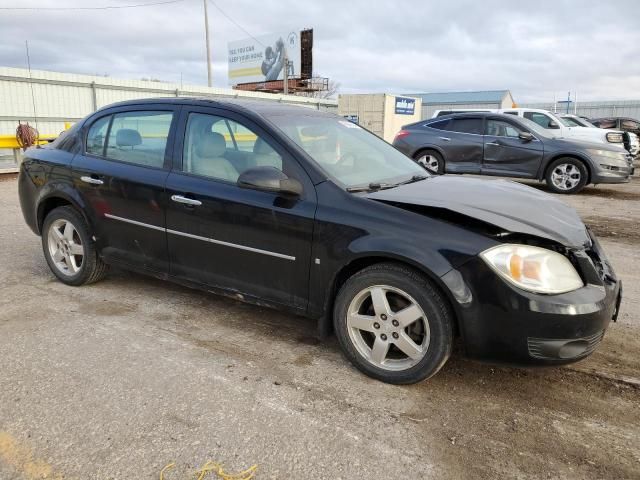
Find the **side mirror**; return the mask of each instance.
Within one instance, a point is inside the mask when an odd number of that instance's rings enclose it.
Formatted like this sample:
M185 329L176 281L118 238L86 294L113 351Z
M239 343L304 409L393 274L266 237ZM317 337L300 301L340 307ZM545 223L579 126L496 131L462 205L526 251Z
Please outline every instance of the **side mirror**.
M237 185L242 188L258 190L292 196L300 196L303 192L303 188L300 182L297 180L289 178L286 174L274 167L266 166L249 168L241 174L237 181Z
M524 142L529 142L533 140L534 138L534 136L529 132L520 132L518 136Z
M551 129L560 129L560 127L558 123L554 120L550 120L548 124L548 128Z

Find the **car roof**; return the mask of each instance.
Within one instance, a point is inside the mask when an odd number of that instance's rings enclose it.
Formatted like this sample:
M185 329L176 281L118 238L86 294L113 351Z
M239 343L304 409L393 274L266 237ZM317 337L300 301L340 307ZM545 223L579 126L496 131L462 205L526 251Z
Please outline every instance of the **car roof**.
M518 118L511 115L495 112L465 112L463 113L455 113L432 118L415 123L434 123L438 121L455 118L475 118L479 117L483 118L488 117L497 117L512 118L510 119Z
M210 98L188 97L162 97L158 98L147 98L123 101L107 105L102 109L117 107L121 107L151 104L162 104L217 107L222 108L241 111L242 110L256 113L260 115L291 114L304 112L309 115L332 116L331 113L320 111L314 108L300 105L295 105L277 102L272 100L250 100L231 98Z

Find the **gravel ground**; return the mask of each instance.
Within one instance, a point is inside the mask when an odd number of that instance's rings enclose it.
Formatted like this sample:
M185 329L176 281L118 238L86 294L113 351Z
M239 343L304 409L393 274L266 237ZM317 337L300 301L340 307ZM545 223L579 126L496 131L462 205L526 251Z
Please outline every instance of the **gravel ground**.
M258 464L257 479L519 478L640 479L640 254L639 249L640 179L628 185L589 187L581 195L561 197L578 210L599 235L626 289L619 322L611 326L603 343L593 356L573 366L525 371L470 362L457 351L437 377L417 385L398 387L375 382L355 371L341 356L335 338L321 344L314 340L314 324L308 320L244 304L126 272L114 271L101 283L79 289L57 283L45 264L38 239L25 225L19 209L15 176L0 179L0 479L73 478L110 479L155 478L170 461L177 464L165 474L166 480L196 478L195 470L211 458L233 472Z

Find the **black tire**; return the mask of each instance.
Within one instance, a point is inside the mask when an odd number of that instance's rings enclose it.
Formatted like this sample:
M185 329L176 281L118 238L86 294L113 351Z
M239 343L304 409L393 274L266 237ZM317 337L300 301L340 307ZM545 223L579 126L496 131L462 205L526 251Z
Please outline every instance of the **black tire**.
M371 377L387 383L396 384L409 384L419 382L436 374L448 360L452 350L454 320L452 310L441 292L423 275L404 265L392 263L381 263L363 269L347 280L338 293L334 308L334 325L337 337L344 354L359 370ZM402 370L390 370L376 366L362 354L357 345L352 339L347 320L350 305L362 296L362 291L372 287L377 288L381 285L396 288L412 297L425 314L421 321L427 321L430 337L425 352L417 363ZM381 329L374 333L365 333L376 342L379 338ZM390 345L395 341L388 337ZM379 328L384 328L391 325L387 324ZM394 347L389 347L390 354ZM402 354L396 347L397 353Z
M434 150L422 150L414 155L414 160L417 162L430 172L430 173L440 175L444 174L445 168L445 163L443 158L441 154ZM437 169L430 168L427 164L427 160L423 160L425 156L430 156L437 161Z
M583 162L575 158L569 157L563 157L555 160L547 167L545 178L546 183L548 187L552 192L562 194L571 194L576 193L583 189L587 183L588 179L588 172L587 168ZM558 169L562 169L564 166L573 166L573 172L576 172L566 181L572 182L578 178L574 177L579 174L579 181L570 187L565 188L561 188L554 183L554 172L560 173L561 170L555 170Z
M64 206L56 208L49 213L44 220L41 237L43 250L45 258L53 274L62 282L68 285L77 286L93 283L102 279L107 272L108 267L102 260L96 251L95 244L89 231L89 227L81 214L71 206ZM77 235L77 239L83 248L84 252L77 272L64 273L56 264L56 262L53 258L49 246L49 235L54 224L61 221L70 222L74 228Z

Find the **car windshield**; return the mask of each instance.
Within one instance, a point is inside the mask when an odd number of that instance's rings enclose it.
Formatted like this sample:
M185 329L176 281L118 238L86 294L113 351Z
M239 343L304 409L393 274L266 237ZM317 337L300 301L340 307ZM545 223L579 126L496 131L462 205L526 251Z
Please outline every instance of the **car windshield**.
M427 171L415 162L375 135L342 117L299 113L301 114L269 115L269 119L287 136L303 149L330 177L346 188L363 187L379 188L428 176Z

